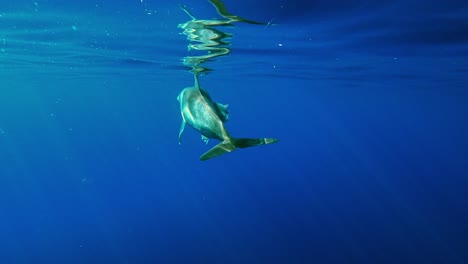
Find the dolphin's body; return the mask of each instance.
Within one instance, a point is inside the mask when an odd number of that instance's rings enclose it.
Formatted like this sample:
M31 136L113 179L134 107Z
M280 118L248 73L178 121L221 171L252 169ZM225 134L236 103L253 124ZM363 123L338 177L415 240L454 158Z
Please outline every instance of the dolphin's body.
M212 100L208 93L199 87L195 78L195 87L190 87L186 88L179 94L177 98L180 104L180 108L182 117L182 122L179 134L179 144L180 144L182 134L187 123L202 134L202 138L207 142L209 138L217 139L223 142L215 146L200 157L200 160L206 160L233 151L237 148L242 148L273 143L279 140L272 138L259 138L255 139L249 138L232 138L226 129L224 125L228 118L227 105L216 103Z

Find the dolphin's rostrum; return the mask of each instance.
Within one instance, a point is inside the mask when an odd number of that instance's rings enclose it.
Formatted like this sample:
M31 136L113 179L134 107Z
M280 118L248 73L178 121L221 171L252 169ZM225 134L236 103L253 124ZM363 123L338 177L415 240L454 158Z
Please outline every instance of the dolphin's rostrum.
M179 134L179 144L180 144L182 134L187 123L202 134L203 139L206 141L210 138L217 139L223 142L218 144L201 156L199 160L206 160L233 151L238 148L244 148L277 142L278 140L274 138L234 138L230 136L224 125L228 118L227 106L214 102L206 91L200 88L195 74L195 86L186 88L179 94L177 98L180 104L180 108L182 117L182 122Z

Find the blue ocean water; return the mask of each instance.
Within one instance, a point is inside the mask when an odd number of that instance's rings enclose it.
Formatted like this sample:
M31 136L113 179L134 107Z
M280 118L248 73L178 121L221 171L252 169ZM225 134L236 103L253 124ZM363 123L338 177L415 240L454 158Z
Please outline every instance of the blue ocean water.
M230 119L226 126L235 137L279 137L280 143L237 151L203 162L197 159L217 141L205 145L196 131L187 127L181 146L176 143L181 120L177 96L184 87L193 86L193 77L181 61L195 51L187 51L188 41L178 25L191 19L178 6L183 3L197 19L220 18L207 0L189 0L182 2L146 0L2 1L0 12L0 263L387 263L468 263L468 3L464 1L305 1L295 0L223 1L231 13L257 21L271 22L268 26L239 23L221 29L231 34L230 54L205 63L212 71L200 77L200 82L216 101L229 104Z

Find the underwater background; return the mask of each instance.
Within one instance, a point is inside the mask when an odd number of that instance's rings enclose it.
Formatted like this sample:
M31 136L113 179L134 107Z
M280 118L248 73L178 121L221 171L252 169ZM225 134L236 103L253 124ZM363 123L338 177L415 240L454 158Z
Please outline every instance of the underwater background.
M468 263L468 1L376 1L224 0L230 13L257 21L270 22L267 26L241 23L221 28L232 35L229 55L206 62L211 71L200 77L200 83L217 102L229 104L230 118L225 127L236 137L279 137L277 144L240 150L201 163L199 156L218 142L211 140L207 147L197 132L187 126L181 146L177 140L181 119L177 96L184 87L193 86L193 76L181 60L195 51L187 51L188 40L178 25L191 20L178 5L183 4L198 19L221 18L207 0L166 1L146 0L0 1L0 263L386 263Z

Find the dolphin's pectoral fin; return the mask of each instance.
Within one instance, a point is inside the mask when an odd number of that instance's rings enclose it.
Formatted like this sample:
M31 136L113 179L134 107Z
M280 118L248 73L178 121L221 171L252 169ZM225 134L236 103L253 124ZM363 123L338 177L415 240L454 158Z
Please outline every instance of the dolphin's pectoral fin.
M227 104L216 103L217 106L221 115L220 118L223 121L227 121L229 118L229 114L228 109L227 109L229 105Z
M183 118L179 132L178 141L179 144L181 144L181 140L182 136L186 123L184 119Z
M208 144L209 140L209 138L203 135L201 136L202 140L206 143L204 144Z
M230 104L225 104L217 103L218 107L223 110L227 111L227 109L229 105Z

